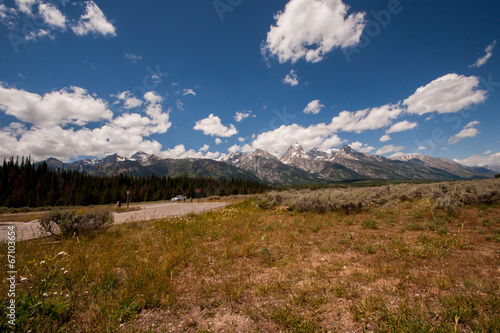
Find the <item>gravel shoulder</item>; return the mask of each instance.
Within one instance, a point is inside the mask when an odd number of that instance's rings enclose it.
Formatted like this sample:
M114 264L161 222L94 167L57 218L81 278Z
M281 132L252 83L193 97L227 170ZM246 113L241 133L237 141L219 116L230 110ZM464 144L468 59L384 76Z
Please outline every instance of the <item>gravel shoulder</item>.
M174 203L170 202L164 203L156 203L136 205L130 206L139 208L139 210L117 213L113 213L115 224L119 224L151 220L165 217L184 216L190 213L198 214L204 212L225 207L230 203L226 202L178 202ZM0 222L0 242L7 242L8 226L16 226L16 241L23 241L47 236L49 235L41 230L38 219L27 223L21 222Z

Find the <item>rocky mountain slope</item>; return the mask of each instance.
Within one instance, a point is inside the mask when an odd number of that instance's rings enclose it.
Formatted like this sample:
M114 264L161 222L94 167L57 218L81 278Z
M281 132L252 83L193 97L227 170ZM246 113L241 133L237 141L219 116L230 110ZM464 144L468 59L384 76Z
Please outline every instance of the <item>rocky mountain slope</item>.
M154 173L159 176L180 176L226 178L239 178L257 180L276 185L287 184L303 184L324 182L349 181L372 179L393 180L444 180L486 178L492 178L497 172L485 168L464 166L448 159L417 155L408 155L395 159L358 152L348 146L335 150L325 152L314 149L306 151L297 143L290 147L284 155L279 158L261 149L257 149L251 153L234 152L219 161L207 159L162 159L153 155L139 152L128 158L114 154L101 159L84 159L67 164L52 158L45 160L50 168L71 169L98 175L113 175L123 173L136 176L146 176Z
M318 181L328 182L337 181L347 181L367 179L416 180L446 180L476 178L491 178L495 173L489 169L467 167L447 159L416 155L411 155L398 159L391 159L380 156L357 152L349 146L344 146L337 151L324 152L314 149L305 151L298 143L294 143L280 159L268 153L258 150L250 154L240 153L233 153L221 160L225 162L253 173L258 177L271 183L281 184L286 183L308 182L312 178ZM293 170L299 178L291 179L287 175L283 175L282 170ZM302 179L298 170L308 172L308 177ZM264 158L267 164L263 163Z

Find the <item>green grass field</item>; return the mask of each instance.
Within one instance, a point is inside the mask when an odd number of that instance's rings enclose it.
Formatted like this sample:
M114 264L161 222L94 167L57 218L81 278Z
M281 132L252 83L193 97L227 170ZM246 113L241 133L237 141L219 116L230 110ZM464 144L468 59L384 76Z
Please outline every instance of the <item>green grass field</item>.
M346 332L500 332L500 180L451 183L449 188L433 188L428 192L408 184L380 190L398 196L378 199L355 210L336 210L334 203L323 209L325 202L336 200L346 194L313 191L276 193L237 202L220 211L198 215L113 226L105 232L86 237L46 238L16 244L17 285L15 331L24 332ZM2 310L8 306L6 273L2 273ZM2 243L0 256L3 266L7 266L7 246ZM10 331L6 316L1 316L0 331ZM375 193L366 191L354 194L371 198ZM476 197L466 196L471 203L460 197L468 193ZM315 205L311 198L323 198Z

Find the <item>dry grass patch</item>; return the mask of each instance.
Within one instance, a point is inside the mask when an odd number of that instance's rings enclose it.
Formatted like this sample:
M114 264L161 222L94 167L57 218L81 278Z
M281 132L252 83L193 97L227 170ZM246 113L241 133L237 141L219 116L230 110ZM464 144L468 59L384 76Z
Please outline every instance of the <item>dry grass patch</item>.
M394 202L371 206L356 213L299 211L279 208L261 209L258 201L248 200L216 212L116 226L92 238L76 237L55 241L49 238L17 243L19 275L27 279L18 283L18 330L38 332L69 331L75 332L104 331L142 332L267 332L271 331L300 332L344 331L409 332L430 331L445 332L500 331L500 243L495 239L500 229L500 208L499 204L465 206L455 211L435 207L434 202L422 197L410 202ZM0 292L6 296L6 284L2 284ZM5 247L0 260L5 260ZM1 328L5 329L7 324L3 320Z

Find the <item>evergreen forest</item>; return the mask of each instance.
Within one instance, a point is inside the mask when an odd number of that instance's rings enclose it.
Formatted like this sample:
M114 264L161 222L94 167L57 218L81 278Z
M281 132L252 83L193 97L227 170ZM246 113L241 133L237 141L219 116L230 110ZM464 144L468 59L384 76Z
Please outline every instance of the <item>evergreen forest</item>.
M139 202L163 200L168 200L177 195L184 195L188 198L197 197L196 188L201 189L201 197L264 193L270 186L252 180L217 178L208 177L202 178L196 178L184 176L176 177L159 176L153 175L146 177L137 177L121 174L113 176L97 176L85 174L74 170L50 170L45 162L35 166L29 157L11 157L8 161L4 160L0 168L0 206L7 207L85 206L89 205L108 204L126 201L128 191L130 191L129 198L130 202Z

